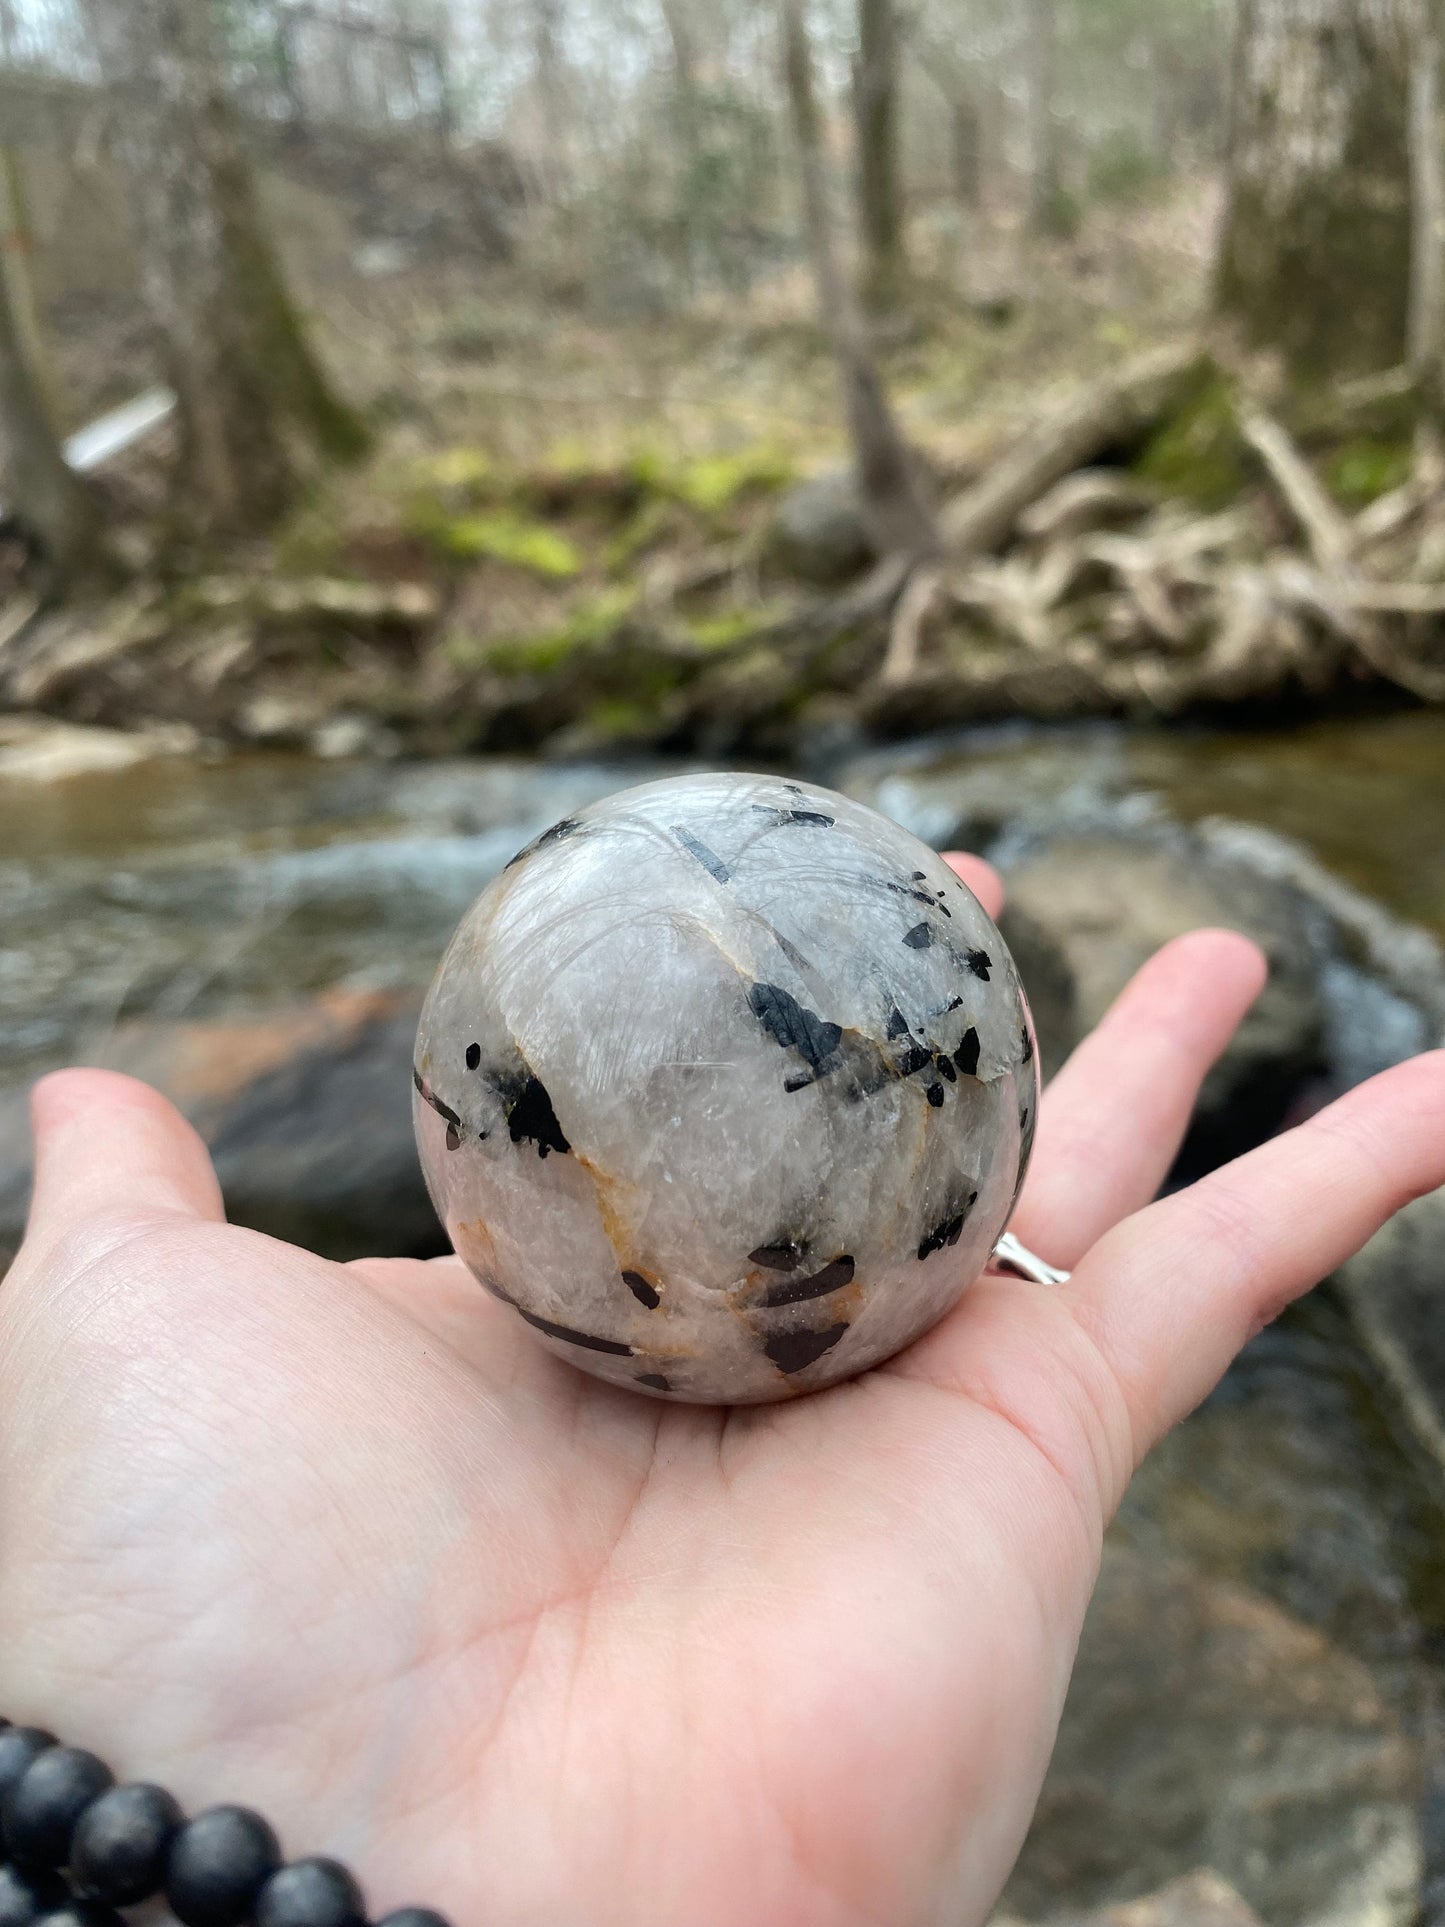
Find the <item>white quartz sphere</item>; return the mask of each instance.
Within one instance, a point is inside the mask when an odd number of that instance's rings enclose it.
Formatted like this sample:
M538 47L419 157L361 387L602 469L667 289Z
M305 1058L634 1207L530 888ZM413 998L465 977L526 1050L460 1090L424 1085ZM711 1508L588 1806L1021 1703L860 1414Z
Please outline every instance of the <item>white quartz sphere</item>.
M1031 1020L1011 957L981 905L933 851L880 814L825 789L763 776L710 773L651 783L612 796L555 825L515 858L468 912L444 956L421 1016L414 1070L416 1131L430 1192L456 1250L480 1280L568 1361L621 1385L692 1402L758 1402L816 1389L877 1364L933 1326L986 1264L1017 1197L1038 1110L1038 1071Z

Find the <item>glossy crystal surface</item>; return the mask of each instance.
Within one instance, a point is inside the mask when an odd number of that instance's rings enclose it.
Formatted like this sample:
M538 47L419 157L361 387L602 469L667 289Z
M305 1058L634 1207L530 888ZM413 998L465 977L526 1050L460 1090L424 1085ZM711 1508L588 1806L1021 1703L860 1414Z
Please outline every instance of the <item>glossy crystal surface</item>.
M1037 1061L1026 1005L1009 952L979 903L932 850L881 815L824 789L765 776L700 775L622 791L556 824L508 865L464 918L443 959L420 1020L414 1075L417 1137L431 1193L457 1251L480 1280L570 1363L646 1393L696 1401L757 1402L815 1389L883 1361L937 1321L984 1266L1011 1213L1038 1111Z

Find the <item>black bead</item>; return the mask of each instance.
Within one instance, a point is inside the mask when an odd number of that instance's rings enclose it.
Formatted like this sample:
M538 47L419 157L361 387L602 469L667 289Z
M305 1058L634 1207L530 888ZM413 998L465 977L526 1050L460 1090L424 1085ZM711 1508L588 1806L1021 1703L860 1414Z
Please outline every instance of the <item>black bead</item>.
M0 1868L0 1927L29 1927L43 1915L62 1904L66 1897L65 1882L51 1870L27 1869L7 1865Z
M406 1906L388 1913L375 1927L451 1927L445 1917L429 1908Z
M92 1899L72 1898L65 1901L57 1908L40 1917L36 1927L125 1927L122 1916L106 1903Z
M70 1867L73 1879L83 1891L117 1906L131 1906L154 1895L164 1883L168 1850L184 1819L178 1803L163 1789L143 1782L114 1787L92 1803L82 1816L71 1838Z
M17 1783L40 1753L58 1744L55 1737L42 1729L26 1727L10 1727L0 1732L0 1800Z
M363 1895L349 1871L334 1860L314 1856L284 1866L269 1879L256 1902L254 1919L257 1927L365 1927Z
M166 1898L183 1927L237 1927L250 1917L259 1891L280 1864L280 1849L276 1836L264 1819L248 1809L223 1805L209 1810L187 1823L175 1837L167 1858L165 1886Z
M97 1756L79 1748L57 1746L41 1751L0 1802L5 1844L14 1858L23 1863L60 1867L67 1865L72 1834L84 1810L113 1784L112 1773Z

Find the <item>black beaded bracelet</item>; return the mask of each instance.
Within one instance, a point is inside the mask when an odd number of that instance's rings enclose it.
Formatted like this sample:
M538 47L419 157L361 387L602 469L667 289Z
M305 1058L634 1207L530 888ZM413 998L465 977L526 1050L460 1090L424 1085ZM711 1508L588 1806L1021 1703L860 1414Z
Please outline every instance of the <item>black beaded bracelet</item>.
M119 1909L162 1896L184 1927L368 1927L362 1892L349 1870L332 1859L314 1857L284 1863L275 1832L261 1816L240 1806L216 1806L187 1821L174 1797L150 1783L116 1784L110 1771L93 1753L63 1745L50 1733L0 1720L0 1927L125 1927ZM443 1916L428 1908L406 1907L388 1913L375 1927L449 1927Z

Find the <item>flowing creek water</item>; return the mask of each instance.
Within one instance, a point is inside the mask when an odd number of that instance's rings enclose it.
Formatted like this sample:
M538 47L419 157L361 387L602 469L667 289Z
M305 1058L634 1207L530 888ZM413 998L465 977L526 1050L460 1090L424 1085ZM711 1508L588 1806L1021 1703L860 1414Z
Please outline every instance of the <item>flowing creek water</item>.
M181 1017L276 1004L333 984L386 987L425 982L454 923L480 887L520 844L568 810L664 765L553 765L496 759L431 763L330 763L259 752L214 762L160 760L54 784L0 783L0 1075L11 1075L80 1048L123 1016ZM1445 714L1418 712L1276 734L1000 729L951 745L909 746L864 759L860 790L931 839L946 835L959 816L960 770L977 770L996 798L1002 769L1022 805L1045 801L1084 811L1102 801L1168 810L1186 819L1223 813L1294 836L1340 875L1403 915L1445 935Z
M402 987L424 984L455 921L485 880L523 843L561 815L619 785L662 772L662 764L564 766L515 762L329 763L251 753L218 762L167 760L50 785L0 784L0 1080L11 1085L48 1063L84 1052L122 1018L178 1019L272 1008L329 986ZM1302 1308L1253 1343L1214 1398L1152 1461L1116 1529L1120 1541L1247 1586L1361 1661L1407 1730L1428 1739L1445 1670L1445 1526L1436 1489L1404 1439L1338 1308L1325 1299ZM945 744L911 745L865 758L847 774L851 786L932 839L950 833L974 771L994 798L1004 770L1009 794L1087 816L1099 806L1194 819L1221 814L1292 836L1353 886L1445 938L1445 714L1417 712L1315 724L1285 733L1000 729ZM1428 1873L1445 1865L1428 1744L1420 1790ZM1282 1904L1281 1919L1310 1917Z

